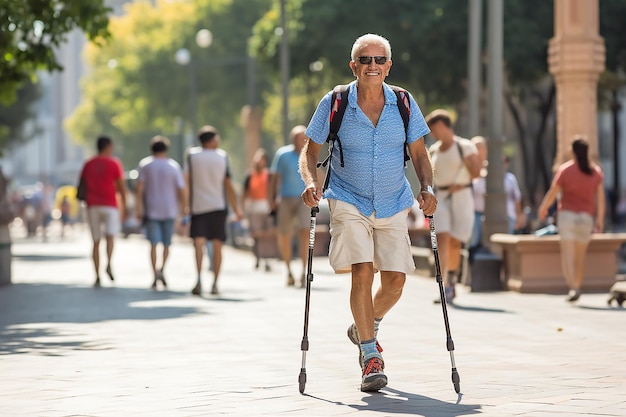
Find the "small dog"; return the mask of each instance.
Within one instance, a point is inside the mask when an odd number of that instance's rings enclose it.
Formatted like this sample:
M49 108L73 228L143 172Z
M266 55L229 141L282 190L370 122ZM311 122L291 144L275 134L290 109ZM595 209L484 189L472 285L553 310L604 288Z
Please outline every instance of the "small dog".
M610 290L610 296L606 303L610 306L614 300L621 308L623 303L626 299L626 281L618 281L614 283Z

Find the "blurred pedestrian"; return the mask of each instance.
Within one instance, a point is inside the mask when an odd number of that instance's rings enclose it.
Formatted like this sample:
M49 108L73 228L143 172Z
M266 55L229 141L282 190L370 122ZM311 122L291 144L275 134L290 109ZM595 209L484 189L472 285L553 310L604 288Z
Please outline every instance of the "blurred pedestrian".
M121 162L113 156L113 142L111 138L106 136L99 136L96 142L98 154L86 162L83 167L80 175L85 184L86 190L87 217L93 241L92 257L96 276L94 286L98 288L101 284L99 271L100 263L100 256L99 249L103 226L106 242L107 266L106 272L112 282L114 279L111 264L114 246L114 237L121 231L121 222L126 221L126 189L123 170Z
M377 340L378 327L385 315L399 300L407 274L415 271L408 234L407 216L415 198L405 174L404 153L406 144L422 189L416 198L425 215L433 215L437 202L432 189L432 169L423 138L429 131L419 107L407 91L404 96L410 105L410 115L406 131L398 106L403 106L393 89L384 82L391 68L391 47L388 40L378 35L367 34L358 38L353 45L349 65L356 79L348 86L347 107L338 133L343 151L332 153L328 188L324 191L317 178L316 165L319 153L330 132L330 116L334 95L331 91L322 98L306 130L307 139L300 161L300 170L307 186L301 197L308 207L317 206L322 196L328 198L331 216L330 225L331 242L329 260L336 273L352 272L350 303L354 321L348 328L348 338L359 347L359 360L362 372L361 391L377 391L387 385L381 348ZM373 298L372 289L374 275L379 270L381 285ZM340 163L340 153L346 163Z
M506 196L506 204L508 224L508 233L512 234L524 228L526 221L526 216L523 210L522 203L522 194L516 177L510 170L510 158L508 155L504 155L503 159L504 181L504 189Z
M44 243L48 238L48 229L53 219L52 212L54 204L54 187L50 184L47 183L41 187L41 200L42 222L42 236Z
M242 218L241 210L238 206L235 191L232 184L228 156L226 152L218 147L220 138L218 131L214 126L202 126L197 135L201 145L190 149L184 164L184 170L189 192L189 207L187 211L191 214L190 233L194 243L197 274L197 281L195 286L192 290L192 294L200 295L202 291L201 273L205 247L207 240L211 242L212 251L210 264L214 277L211 292L214 296L218 294L218 282L222 259L222 245L226 240L227 202L231 205L238 219Z
M461 250L464 245L469 243L474 225L474 205L472 191L472 179L479 176L482 166L476 147L470 140L457 136L454 131L451 114L443 109L438 109L425 116L433 137L438 141L429 148L434 169L434 179L436 194L439 205L434 217L437 227L437 236L441 269L445 284L445 293L446 301L451 302L456 295L455 288L461 266Z
M70 226L71 218L71 205L68 196L64 195L62 198L60 205L61 221L61 237L65 237L66 227Z
M471 139L477 149L481 167L480 175L472 180L472 191L474 199L474 225L471 239L469 243L470 257L472 259L472 253L482 246L484 213L485 208L486 186L486 179L488 170L487 155L488 153L485 138L481 136L476 136ZM504 184L504 190L506 197L506 208L508 223L507 233L512 234L524 227L526 221L526 217L522 208L522 200L521 191L516 177L513 173L509 171L510 163L510 157L506 154L503 158Z
M292 249L292 243L294 232L297 237L299 257L302 265L302 273L300 277L300 286L305 287L305 272L308 247L310 212L302 202L301 195L305 188L305 185L298 170L298 158L306 140L305 131L307 127L300 125L294 127L290 133L292 143L278 149L272 161L269 200L272 211L276 210L277 216L278 235L277 239L280 255L287 268L287 285L292 286L296 283L291 269Z
M604 227L605 205L605 199L602 170L598 165L590 161L588 153L589 146L587 140L583 137L578 135L573 138L571 146L574 158L562 164L557 170L550 187L543 199L537 214L542 222L546 219L550 207L558 196L557 226L560 237L561 261L563 275L569 288L567 300L571 302L578 300L581 294L581 288L584 277L584 270L587 246L591 238L592 232L602 232Z
M264 149L258 149L253 156L252 164L252 168L244 180L243 200L242 204L246 218L248 219L250 235L254 240L253 252L254 252L256 259L255 269L258 269L260 264L259 247L260 240L269 236L274 225L273 218L270 216L271 210L268 197L269 193L269 171L267 167L267 155ZM269 272L270 268L269 261L265 259L265 270Z
M164 275L164 269L167 261L176 219L179 214L184 215L185 197L185 183L181 167L176 161L168 157L168 150L170 146L170 140L166 137L158 135L152 138L150 144L152 155L141 160L139 164L139 172L136 187L135 212L136 217L142 221L151 246L150 253L150 259L154 278L152 285L153 290L157 288L157 282L161 282L163 287L167 287L167 282ZM157 260L157 249L159 244L162 244L161 261L159 266Z
M488 163L487 156L487 145L484 137L480 136L475 136L470 140L476 146L480 168L480 175L472 180L472 189L474 208L474 223L471 238L468 246L470 253L470 260L474 259L472 254L482 246L482 230L485 207L486 185L486 180Z

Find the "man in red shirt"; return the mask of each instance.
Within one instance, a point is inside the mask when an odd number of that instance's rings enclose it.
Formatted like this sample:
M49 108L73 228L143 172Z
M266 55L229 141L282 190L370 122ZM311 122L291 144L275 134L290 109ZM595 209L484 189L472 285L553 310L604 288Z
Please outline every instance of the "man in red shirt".
M114 236L121 230L121 222L126 220L126 190L123 171L121 162L113 156L113 144L111 138L102 136L97 139L98 155L87 161L82 169L81 177L86 186L86 194L87 216L93 240L93 247L92 256L96 274L95 287L100 287L99 265L100 267L99 246L103 225L106 240L107 262L106 272L111 280L114 281L111 264L114 242ZM119 195L119 209L117 193Z

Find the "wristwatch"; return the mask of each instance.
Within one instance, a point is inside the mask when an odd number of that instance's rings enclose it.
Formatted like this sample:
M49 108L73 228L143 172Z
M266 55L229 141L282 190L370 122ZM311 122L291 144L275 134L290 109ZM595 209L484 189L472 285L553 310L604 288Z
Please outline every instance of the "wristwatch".
M433 189L431 185L427 186L425 190L423 189L422 188L421 192L426 192L432 194L434 196L435 194Z

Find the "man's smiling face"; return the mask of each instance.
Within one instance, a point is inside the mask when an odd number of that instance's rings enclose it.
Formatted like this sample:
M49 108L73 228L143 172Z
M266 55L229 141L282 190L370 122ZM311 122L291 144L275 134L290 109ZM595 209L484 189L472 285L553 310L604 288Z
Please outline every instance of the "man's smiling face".
M391 60L387 58L385 64L377 64L375 59L372 58L370 63L365 64L360 62L358 57L386 57L385 49L382 45L370 44L360 49L360 50L355 60L350 62L350 67L360 83L372 84L381 84L389 73L391 66Z

